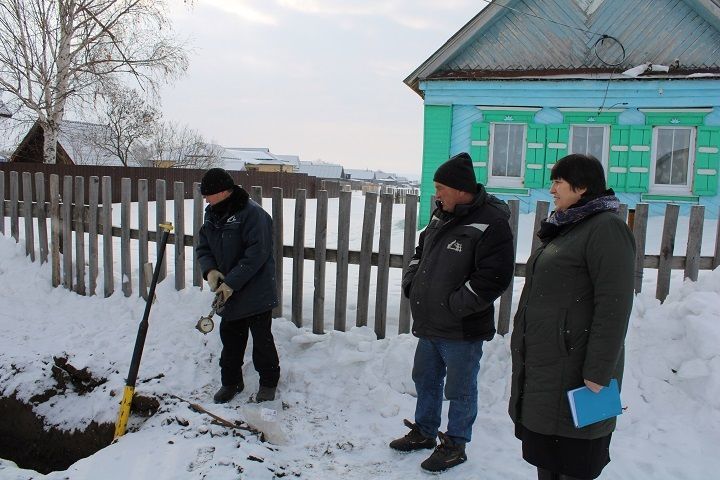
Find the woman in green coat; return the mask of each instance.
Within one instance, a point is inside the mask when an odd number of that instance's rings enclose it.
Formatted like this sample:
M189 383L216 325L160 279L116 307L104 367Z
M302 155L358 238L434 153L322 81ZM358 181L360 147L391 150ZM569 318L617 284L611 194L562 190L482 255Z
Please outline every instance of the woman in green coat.
M596 392L609 384L611 379L622 380L625 338L633 299L635 244L631 231L618 215L619 201L612 190L606 190L605 175L598 159L574 153L559 160L551 171L552 186L550 192L554 197L555 211L542 223L538 234L542 244L528 259L525 284L519 303L511 339L512 379L509 413L515 425L515 434L522 441L523 459L537 467L539 480L595 479L609 461L609 446L616 418L579 428L574 427L567 397L567 391L584 385Z

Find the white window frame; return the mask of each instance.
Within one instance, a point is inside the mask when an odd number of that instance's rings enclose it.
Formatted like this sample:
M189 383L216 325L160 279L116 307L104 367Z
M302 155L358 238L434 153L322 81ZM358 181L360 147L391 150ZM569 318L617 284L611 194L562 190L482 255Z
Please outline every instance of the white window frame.
M489 150L488 155L489 159L488 164L488 186L497 187L509 187L514 188L518 187L522 188L524 185L524 178L526 157L527 137L527 124L518 122L497 122L490 125ZM495 125L519 125L523 127L523 132L521 146L521 161L520 176L516 177L502 176L496 176L492 175L494 158L494 145Z
M653 127L651 155L650 163L649 194L689 195L692 194L692 190L696 144L696 140L697 128L690 126L669 126L662 125ZM672 130L690 130L689 150L687 170L687 185L677 185L655 184L655 177L657 162L657 149L659 129Z
M607 180L608 176L608 172L609 145L610 125L603 124L584 123L586 124L574 124L570 125L568 144L568 153L572 153L573 131L574 127L586 127L603 128L603 148L601 158L597 159L601 162Z

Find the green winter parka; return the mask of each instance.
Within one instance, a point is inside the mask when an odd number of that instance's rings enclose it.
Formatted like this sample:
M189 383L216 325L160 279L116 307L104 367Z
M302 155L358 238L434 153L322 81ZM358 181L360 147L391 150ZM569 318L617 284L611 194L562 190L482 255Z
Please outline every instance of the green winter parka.
M615 418L577 429L573 424L566 392L584 385L584 378L606 387L613 377L621 383L624 363L624 341L632 308L634 284L635 243L633 235L621 218L612 212L606 211L591 216L561 229L559 234L534 252L528 260L526 268L526 280L515 317L511 340L512 374L509 413L513 421L536 433L583 439L599 438L610 434L615 428Z

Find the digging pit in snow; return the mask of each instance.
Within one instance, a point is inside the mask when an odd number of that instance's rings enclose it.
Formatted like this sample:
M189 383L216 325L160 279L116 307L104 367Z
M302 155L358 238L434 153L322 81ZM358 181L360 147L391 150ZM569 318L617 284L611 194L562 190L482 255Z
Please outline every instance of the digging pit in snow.
M57 394L73 393L82 395L105 383L106 379L94 379L87 369L78 370L68 363L65 357L54 357L52 375L56 382L56 387L34 396L26 403L13 396L0 397L0 458L12 461L22 468L33 470L43 474L65 470L78 460L92 455L112 442L115 424L91 422L84 430L74 430L70 431L48 426L53 423L51 418L47 419L37 415L33 410L33 406L49 401ZM135 395L131 407L131 412L143 416L151 416L159 409L159 400Z

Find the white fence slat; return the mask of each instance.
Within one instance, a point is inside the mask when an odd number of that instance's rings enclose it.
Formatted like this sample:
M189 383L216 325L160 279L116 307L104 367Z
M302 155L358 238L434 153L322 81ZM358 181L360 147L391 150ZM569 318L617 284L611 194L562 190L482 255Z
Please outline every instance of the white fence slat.
M122 178L121 181L121 272L121 287L125 297L131 296L132 292L131 254L130 247L130 227L132 188L132 183L130 178Z
M185 247L184 243L185 231L184 206L184 182L174 182L174 190L173 194L174 208L175 251L175 289L179 291L185 289Z
M156 211L155 232L156 254L156 264L159 265L158 283L162 282L167 277L167 263L166 258L160 259L160 243L161 233L158 225L166 222L166 212L167 190L166 182L162 179L158 179L155 186L156 194ZM169 256L165 250L165 257Z
M149 287L147 279L144 273L144 267L149 261L149 245L148 241L149 229L149 215L148 208L149 188L147 179L139 179L137 184L138 198L137 212L138 216L138 284L139 295L143 298L147 300L148 289Z

